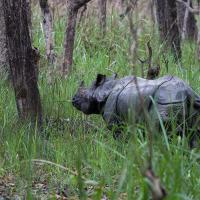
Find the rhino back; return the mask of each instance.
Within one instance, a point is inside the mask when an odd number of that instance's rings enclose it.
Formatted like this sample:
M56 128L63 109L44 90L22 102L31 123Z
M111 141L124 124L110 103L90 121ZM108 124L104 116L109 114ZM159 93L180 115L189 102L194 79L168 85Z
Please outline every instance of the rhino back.
M155 89L156 91L157 86L156 84L152 84L152 83L148 81L142 82L138 81L138 86L135 85L137 84L132 84L123 90L119 96L118 99L116 107L117 107L117 111L121 118L125 119L126 120L130 119L131 120L135 120L137 121L141 119L144 119L144 116L143 109L148 110L151 103L151 98L149 97L153 96ZM138 89L139 87L139 91Z
M119 80L112 92L109 96L107 100L104 108L104 112L103 116L105 121L109 124L111 123L115 123L119 121L127 121L130 117L131 121L134 117L135 118L137 122L139 119L143 118L143 112L142 114L143 107L147 110L151 101L150 95L151 97L154 93L159 84L165 80L165 78L164 77L156 80L148 80L141 78L137 78L136 80L134 76L129 76ZM141 98L143 99L143 103L141 103ZM138 93L138 89L139 87L139 91Z
M188 96L188 88L189 86L182 80L176 77L172 77L171 80L164 82L158 88L154 96L154 99L156 103L161 104L172 104L184 102Z

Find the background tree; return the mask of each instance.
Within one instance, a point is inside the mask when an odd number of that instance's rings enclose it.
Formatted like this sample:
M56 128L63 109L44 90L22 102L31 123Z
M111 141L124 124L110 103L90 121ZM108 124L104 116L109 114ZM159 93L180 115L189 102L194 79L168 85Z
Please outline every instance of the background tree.
M106 31L106 13L107 9L106 8L107 0L98 0L99 16L100 28L101 30L103 35L105 35Z
M197 39L198 29L197 31L196 20L194 14L191 12L189 10L183 3L179 2L177 2L177 8L178 18L178 22L179 30L182 36L182 39L186 39L195 40ZM185 2L189 3L189 4L191 8L193 7L192 0L182 0Z
M138 4L138 0L131 0L127 1L127 6L126 10L128 19L130 32L131 34L129 50L130 58L131 56L130 62L131 60L131 64L134 68L137 58L138 42ZM133 20L135 17L135 21Z
M177 12L176 1L168 0L156 0L155 3L156 6L157 20L159 28L160 36L162 42L167 46L171 48L176 60L180 58L181 58L181 39L177 23Z
M3 5L5 21L6 33L7 38L8 50L9 62L12 80L15 93L17 108L20 119L24 120L29 118L33 123L37 122L38 126L41 126L42 122L42 115L40 97L38 88L37 83L37 67L36 62L38 59L38 52L32 48L31 43L29 32L27 16L26 9L26 0L14 0L6 1L8 0L3 0Z
M186 1L181 0L177 0L177 2L178 2L185 6L185 7L190 13L199 15L200 14L200 10L199 9L195 9L190 6L190 1L184 2ZM200 30L198 30L197 39L197 46L198 44L197 52L197 56L200 61ZM198 7L199 5L199 0L198 2Z
M71 70L73 59L73 50L74 46L75 32L76 26L77 16L79 9L90 1L92 0L75 0L73 1L68 1L68 9L67 7L68 17L66 27L64 46L64 55L62 68L63 74L68 74Z
M42 21L44 34L45 38L46 48L46 55L49 62L53 64L55 60L54 47L53 27L53 23L52 14L50 10L49 3L48 5L48 0L40 0L40 5L42 13L43 20Z
M3 71L4 72L8 71L8 66L9 66L8 62L7 53L6 36L5 31L5 22L4 18L3 3L4 2L0 1L0 75Z

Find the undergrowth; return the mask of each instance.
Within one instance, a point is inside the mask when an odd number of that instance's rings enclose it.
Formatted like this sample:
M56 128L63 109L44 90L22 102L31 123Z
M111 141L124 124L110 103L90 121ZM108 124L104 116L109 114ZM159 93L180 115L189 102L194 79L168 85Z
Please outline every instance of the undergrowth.
M111 75L113 71L118 73L119 77L132 74L141 75L141 65L139 61L131 62L129 51L130 35L126 19L120 21L117 15L108 19L107 33L102 39L96 20L92 18L86 19L79 24L77 28L73 70L67 79L63 79L60 74L61 61L63 50L63 43L65 24L65 18L56 19L54 27L55 31L55 49L57 56L56 66L51 66L47 64L44 50L45 46L43 33L40 24L40 19L34 11L33 24L34 45L41 51L39 86L43 109L44 129L42 133L32 130L29 124L22 124L18 120L13 90L10 84L2 78L0 90L0 172L1 178L13 174L16 188L9 192L13 194L25 195L27 199L35 199L35 195L44 196L48 199L55 199L59 189L61 191L67 190L68 198L93 199L102 199L104 195L109 199L151 199L147 181L143 175L148 165L148 145L147 138L143 136L141 128L136 128L127 127L124 134L130 134L129 141L117 141L113 139L111 131L107 130L101 116L86 116L71 106L71 99L82 79L89 85L95 78L97 73ZM168 194L167 199L200 199L200 176L199 149L190 150L187 145L187 141L177 136L169 140L165 140L162 130L153 140L153 169L165 187ZM144 25L144 29L138 39L139 45L137 52L140 59L148 56L146 44L150 39L153 52L153 64L159 63L161 67L161 75L168 74L176 75L190 84L196 92L200 94L200 66L196 56L196 46L191 42L182 43L182 63L175 63L170 52L164 54L168 62L168 66L160 53L162 46L159 42L156 27L153 33L151 25L147 20ZM35 188L38 183L48 188L44 191Z

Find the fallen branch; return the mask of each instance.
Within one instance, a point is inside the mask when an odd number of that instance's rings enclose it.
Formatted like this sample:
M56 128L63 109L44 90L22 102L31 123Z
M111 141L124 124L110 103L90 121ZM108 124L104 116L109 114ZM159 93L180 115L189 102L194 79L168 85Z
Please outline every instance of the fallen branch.
M68 172L75 176L78 176L78 172L74 171L73 171L70 169L61 165L47 160L37 159L32 159L31 161L36 164L45 164L52 165L61 169L65 171L69 171ZM84 176L80 177L84 180L85 184L94 185L98 185L98 182L97 182L93 180L87 180Z

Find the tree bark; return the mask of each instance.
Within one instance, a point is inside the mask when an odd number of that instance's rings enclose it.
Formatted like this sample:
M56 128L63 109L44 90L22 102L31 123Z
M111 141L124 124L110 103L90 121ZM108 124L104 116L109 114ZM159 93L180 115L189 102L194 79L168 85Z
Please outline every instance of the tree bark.
M66 27L64 46L64 55L62 68L63 74L64 75L68 74L71 70L73 62L73 53L75 36L76 24L78 11L79 9L90 1L92 0L75 0L73 1L68 1L68 10L67 8L68 13L68 17Z
M0 1L0 74L7 72L8 72L9 65L8 61L7 52L6 35L5 30L5 22L4 18L3 3L4 2Z
M15 93L17 108L20 119L25 120L29 120L29 118L34 126L36 122L40 128L42 124L42 112L39 92L37 84L37 75L36 77L37 69L36 61L38 60L38 54L36 50L32 49L30 37L29 32L27 16L26 9L26 0L3 0L6 31L8 50L9 63L13 85Z
M29 31L31 40L33 40L32 27L32 17L31 4L31 0L26 0L26 8L27 16Z
M45 37L46 49L46 55L48 60L52 65L55 61L54 46L53 28L52 15L52 14L49 7L48 2L48 0L40 0L40 5L42 13L43 21L43 29Z
M106 8L107 0L100 0L98 1L99 13L99 19L100 27L103 37L106 33L106 13L107 9Z
M177 60L181 58L181 40L179 31L177 23L177 14L176 1L170 0L156 0L156 6L157 20L159 27L160 37L162 42L167 46L171 48L175 58Z
M190 13L189 11L183 3L177 2L177 8L178 18L178 22L179 30L182 36L182 39L197 40L198 31L197 29L196 20L194 15L191 11ZM190 7L193 7L192 0L190 0ZM188 0L183 0L184 2L188 2Z
M129 23L129 27L132 39L131 39L130 43L129 50L131 57L131 59L129 59L133 62L131 62L134 69L134 66L137 59L135 58L137 57L138 43L138 13L137 0L135 0L134 3L134 7L127 4L127 9L130 6L130 10L127 14ZM134 24L133 17L133 13L136 20L136 21Z
M64 74L68 74L71 70L71 68L73 61L73 53L74 45L75 35L76 23L78 10L72 10L72 9L68 11L68 23L66 31L66 37L64 45L65 52L64 57L63 68L63 72Z

